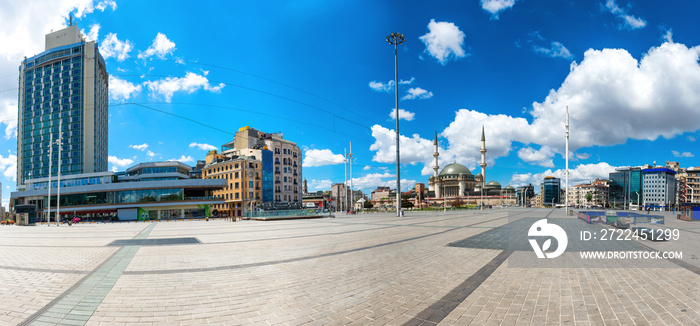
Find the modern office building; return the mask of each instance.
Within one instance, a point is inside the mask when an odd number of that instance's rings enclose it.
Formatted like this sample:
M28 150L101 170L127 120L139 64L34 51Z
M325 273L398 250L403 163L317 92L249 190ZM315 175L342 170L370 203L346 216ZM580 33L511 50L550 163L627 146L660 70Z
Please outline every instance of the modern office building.
M667 168L650 168L642 170L643 180L643 208L648 210L665 211L675 208L676 186L675 171Z
M609 194L608 201L610 206L614 208L621 208L626 209L632 207L637 207L641 204L643 196L642 177L642 168L638 167L626 167L624 168L617 168L616 171L609 174Z
M49 176L49 153L52 148L51 176L56 176L58 172L59 158L57 141L61 139L61 153L60 162L62 175L95 173L107 171L108 164L108 76L104 60L99 52L97 43L85 40L75 24L48 34L45 40L45 51L23 60L19 68L19 88L17 152L17 189L24 189L26 180L45 178ZM50 146L50 141L57 145Z
M264 192L263 185L264 181L263 174L263 163L255 157L247 156L236 156L217 154L216 151L210 151L206 159L206 164L202 169L202 179L219 179L225 181L225 187L212 193L225 202L215 205L214 207L220 215L227 217L242 217L254 207L259 206L263 203ZM266 173L270 173L269 169Z
M97 172L63 176L60 182L60 216L65 217L78 217L84 220L132 220L194 218L209 217L213 205L221 205L224 201L214 196L213 192L226 186L225 180L213 180L191 179L188 174L191 167L179 162L151 162L138 164L127 169L126 173ZM38 219L44 219L47 211L48 177L25 180L25 190L12 192L10 204L15 207L21 205L35 205ZM57 179L51 179L51 204L48 211L54 221L59 200Z
M561 179L554 177L549 176L545 177L541 186L542 205L546 207L550 207L560 203Z
M267 179L263 175L263 185L265 189L274 182L270 198L265 198L264 202L271 202L276 206L301 206L303 192L302 185L302 156L299 147L293 142L283 139L283 133L265 133L250 127L246 126L239 129L232 141L223 145L221 154L228 156L237 155L254 156L259 157L256 152L263 149L272 152L270 156L263 155L260 159L265 166L272 166L274 174ZM264 191L266 197L268 192Z

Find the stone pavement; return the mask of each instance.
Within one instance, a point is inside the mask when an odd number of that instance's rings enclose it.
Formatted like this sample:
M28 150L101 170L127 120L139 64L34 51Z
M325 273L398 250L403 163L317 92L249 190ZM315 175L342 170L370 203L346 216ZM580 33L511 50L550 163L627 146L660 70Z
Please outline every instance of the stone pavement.
M700 224L675 220L670 213L663 228L681 229L681 239L668 242L633 241L613 250L672 250L684 252L681 261L667 261L653 268L631 267L618 263L568 267L524 266L509 261L518 257L537 262L534 252L521 244L511 248L501 239L527 233L528 222L547 217L581 229L601 228L565 216L563 210L514 208L477 211L409 212L402 219L389 214L364 214L309 220L231 222L222 220L143 223L87 224L68 226L0 227L0 325L202 325L438 325L700 325ZM606 250L598 242L591 250ZM571 261L577 253L571 252L565 261Z

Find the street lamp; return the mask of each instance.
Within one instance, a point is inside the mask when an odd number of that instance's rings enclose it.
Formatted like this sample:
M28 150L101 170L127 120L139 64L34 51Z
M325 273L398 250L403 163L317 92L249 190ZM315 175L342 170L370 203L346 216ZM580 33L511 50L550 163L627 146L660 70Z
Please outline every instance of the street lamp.
M694 203L694 190L690 185L686 184L685 185L689 190L690 188L691 194L691 198L690 203Z
M400 175L400 161L399 138L400 137L399 130L399 108L398 85L398 75L397 52L397 48L398 44L402 44L405 40L404 35L399 33L392 33L386 37L386 41L390 44L394 45L395 49L395 80L394 89L395 87L396 111L396 163L397 185L397 202L396 209L397 217L400 217L401 203Z
M637 196L637 210L639 210L639 199L640 197L638 192L636 190L635 193Z

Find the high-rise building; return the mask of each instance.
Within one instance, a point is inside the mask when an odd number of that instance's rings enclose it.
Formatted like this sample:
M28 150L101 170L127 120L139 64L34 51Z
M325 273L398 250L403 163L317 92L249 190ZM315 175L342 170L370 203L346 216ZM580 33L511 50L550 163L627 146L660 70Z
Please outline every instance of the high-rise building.
M264 149L270 151L271 155L266 159L264 155L261 160L264 166L269 166L273 172L269 177L269 182L264 171L263 174L263 194L271 194L269 200L276 204L290 204L302 206L302 156L299 147L293 142L283 139L283 133L265 133L246 126L241 128L235 135L234 140L222 146L222 155L237 155L256 156L249 151ZM266 191L269 183L271 191ZM265 198L262 202L268 202Z
M541 185L541 190L542 202L543 206L547 207L551 207L553 205L559 204L560 202L561 179L556 177L546 176Z
M62 138L61 165L61 174L67 175L108 171L108 77L105 62L99 52L97 43L85 40L76 25L72 24L66 28L47 34L45 40L45 51L23 60L19 68L17 175L18 189L24 189L25 180L31 178L43 178L49 176L49 150L53 147L52 156L51 176L57 175L59 162L58 146L48 146L51 139L55 143Z
M675 171L667 168L651 168L642 170L643 178L643 199L644 209L665 211L671 209L675 206L676 186Z

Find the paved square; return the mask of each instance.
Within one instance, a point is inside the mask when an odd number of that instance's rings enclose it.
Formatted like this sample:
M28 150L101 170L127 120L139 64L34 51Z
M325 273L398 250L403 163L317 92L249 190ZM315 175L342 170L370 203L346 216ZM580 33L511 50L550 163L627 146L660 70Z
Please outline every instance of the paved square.
M511 241L518 234L526 233L531 222L545 217L566 226L569 237L578 237L576 230L593 230L603 228L565 216L562 210L528 209L494 209L479 211L409 212L402 219L389 214L361 214L330 219L234 222L222 220L145 223L85 224L70 226L0 227L0 279L1 325L118 325L129 324L152 325L345 325L521 325L700 325L700 223L679 221L667 214L667 224L660 228L680 229L680 240L666 242L630 241L623 247L582 247L573 240L573 250L638 250L683 251L683 259L665 261L665 268L609 267L604 264L594 267L525 268L509 266L510 258L537 259L527 243Z

